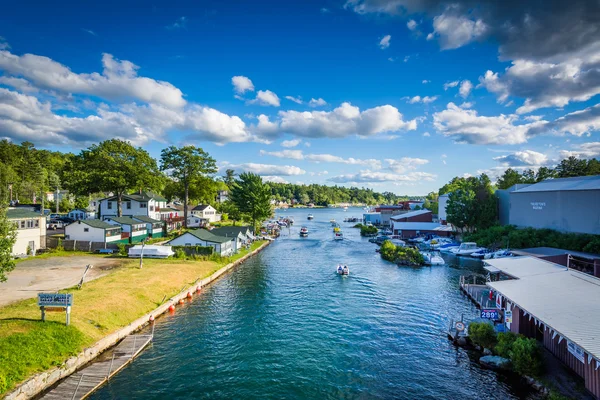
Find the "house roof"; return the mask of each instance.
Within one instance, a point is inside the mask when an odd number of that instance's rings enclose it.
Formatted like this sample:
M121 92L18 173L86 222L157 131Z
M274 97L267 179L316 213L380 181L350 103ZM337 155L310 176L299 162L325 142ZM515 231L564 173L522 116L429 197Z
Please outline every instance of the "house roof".
M401 219L409 218L429 213L433 213L431 211L426 209L427 210L417 210L397 215L390 217L391 220L397 221Z
M249 227L247 226L225 226L227 227L222 227L216 228L210 231L212 233L220 236L233 237L238 235L241 233L245 235L250 231L251 231Z
M531 248L516 250L511 251L515 254L525 256L533 256L537 257L566 255L567 254L580 258L588 259L589 260L600 259L600 254L587 253L583 252L555 248L549 247L537 247L535 248Z
M231 241L232 239L231 237L227 237L216 235L205 229L198 229L192 230L186 232L196 237L201 240L208 241L216 243L225 243Z
M39 213L34 212L27 209L13 208L7 210L7 219L29 218L39 218L43 216Z
M131 217L135 220L138 220L147 223L161 223L162 221L154 219L144 215L138 215Z
M155 193L148 191L143 191L130 194L125 194L122 196L123 200L132 200L140 202L148 201L152 199L156 201L165 202L167 201L167 199ZM114 195L101 199L102 200L106 200L115 199L118 197Z
M565 271L567 268L557 264L538 258L532 257L521 256L517 257L484 260L486 264L499 271L492 270L486 266L485 269L491 272L502 272L515 278L520 278L542 274Z
M110 220L122 225L139 225L145 223L143 222L137 221L133 219L130 217L109 217L105 220Z
M442 225L438 223L432 222L398 222L394 221L393 228L396 230L407 230L430 231L452 231L452 227L448 225Z
M200 205L198 205L193 208L192 211L202 211L209 207L210 207L210 205L206 205L202 204Z
M596 175L594 176L587 176L566 178L548 179L513 191L512 193L526 193L533 192L556 191L571 191L594 190L600 190L600 175Z
M493 282L488 282L488 285L536 319L558 334L582 348L596 359L600 361L600 305L597 301L600 297L600 279L578 271L563 269L556 273L556 267L548 264L547 269L548 273L540 273L516 279ZM509 258L513 263L523 263L521 259Z
M74 222L69 225L75 224L82 223L94 228L107 229L119 229L120 227L113 225L107 223L103 221L95 219L89 219L85 220L81 220Z
M87 213L87 211L82 209L74 209L68 212L70 213L79 211L80 212Z

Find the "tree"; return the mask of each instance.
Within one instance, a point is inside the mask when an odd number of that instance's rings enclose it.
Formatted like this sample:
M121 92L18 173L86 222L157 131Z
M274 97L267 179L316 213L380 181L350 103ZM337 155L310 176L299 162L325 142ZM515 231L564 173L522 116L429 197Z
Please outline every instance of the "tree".
M252 222L253 227L256 228L257 224L270 217L272 213L270 201L271 199L271 190L269 186L263 182L261 176L251 173L241 173L232 188L229 198L241 213L247 215Z
M199 180L203 178L208 174L213 174L217 172L216 162L209 154L202 149L191 145L178 148L174 145L162 150L161 155L161 170L165 171L182 186L183 190L184 210L184 225L187 229L188 206L189 198L190 186L194 180Z
M495 224L498 218L497 201L490 179L485 173L477 177L469 177L457 183L456 189L451 192L449 196L446 209L447 213L447 221L462 232L471 232L478 229L485 229Z
M238 220L239 222L242 218L242 215L240 211L236 205L230 200L228 200L218 205L220 206L218 206L220 212L226 214L227 214L228 218L233 221L233 225L235 225Z
M89 206L89 197L87 196L77 196L75 199L74 204L74 208L77 209L86 210Z
M70 160L65 175L65 186L72 192L78 195L89 195L89 193L106 192L113 192L117 198L117 215L122 216L122 201L123 195L132 190L145 188L155 190L162 186L163 177L158 168L155 160L143 148L136 148L128 142L117 139L110 139L88 148Z
M523 178L519 172L511 168L507 168L497 181L497 185L498 189L507 189L513 186L513 185L523 183Z
M583 159L579 159L573 156L569 156L571 157L562 160L556 168L556 173L558 178L573 177L582 176L587 175L587 168L588 164L587 160Z
M543 180L553 178L555 177L555 173L553 169L543 166L538 169L538 170L536 174L536 182L539 182Z
M13 246L16 240L17 233L15 224L7 219L7 208L4 202L4 199L0 199L0 274L0 282L6 281L6 274L15 268L15 263L11 255Z
M232 169L226 169L225 174L223 177L223 182L228 186L226 187L231 188L233 185L235 181L235 177L236 175L234 170Z

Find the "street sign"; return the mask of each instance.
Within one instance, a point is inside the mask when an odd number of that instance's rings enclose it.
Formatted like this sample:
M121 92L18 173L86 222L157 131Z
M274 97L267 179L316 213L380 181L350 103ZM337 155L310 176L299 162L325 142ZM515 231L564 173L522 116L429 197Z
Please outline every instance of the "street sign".
M498 320L499 318L499 314L498 309L481 309L481 313L480 317L483 319Z
M459 321L460 322L456 322L455 327L457 331L464 331L465 329L465 325L464 323Z
M505 323L512 323L512 311L508 310L505 310L504 315L505 319Z
M63 307L72 306L73 302L73 294L49 293L38 293L38 306L43 307Z

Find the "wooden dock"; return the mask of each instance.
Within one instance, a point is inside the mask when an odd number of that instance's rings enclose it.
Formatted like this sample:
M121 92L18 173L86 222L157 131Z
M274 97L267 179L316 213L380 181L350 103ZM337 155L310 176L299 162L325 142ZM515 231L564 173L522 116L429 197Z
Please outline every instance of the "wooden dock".
M469 299L475 303L478 308L495 308L496 306L495 299L489 299L489 295L490 289L487 285L483 284L476 283L477 281L475 276L470 277L466 276L460 276L460 289L466 294Z
M41 399L58 400L67 400L84 399L118 372L130 362L152 341L152 335L129 335L124 339L115 347L111 358L103 361L94 362L85 368L71 375L61 382L55 387L45 394Z

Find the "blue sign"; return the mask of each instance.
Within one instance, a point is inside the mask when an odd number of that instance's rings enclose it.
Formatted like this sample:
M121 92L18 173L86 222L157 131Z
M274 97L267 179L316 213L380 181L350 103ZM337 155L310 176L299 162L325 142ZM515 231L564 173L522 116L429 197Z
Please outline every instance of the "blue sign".
M48 293L38 293L38 306L42 307L63 307L72 306L73 302L73 294Z
M498 309L481 309L481 318L483 319L498 320L499 318L499 313Z

